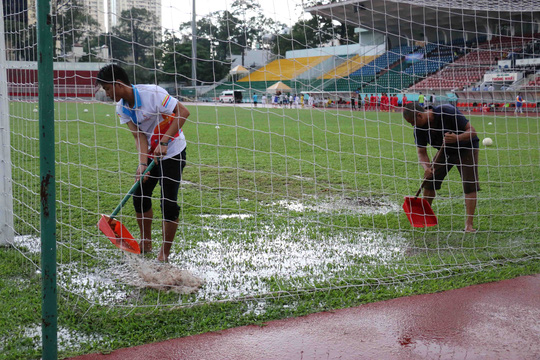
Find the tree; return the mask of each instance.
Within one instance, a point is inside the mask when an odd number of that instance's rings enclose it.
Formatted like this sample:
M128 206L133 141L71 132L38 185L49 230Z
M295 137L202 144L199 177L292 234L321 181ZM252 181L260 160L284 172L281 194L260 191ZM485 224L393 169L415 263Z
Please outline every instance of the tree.
M171 33L167 32L162 46L163 50L162 62L163 66L158 78L160 81L164 81L180 83L191 83L191 70L192 66L191 57L191 43L187 42L183 42L177 37ZM199 82L215 82L226 76L230 67L229 64L223 62L216 59L212 56L211 51L212 48L210 39L199 39L197 42L197 74Z
M129 58L136 64L143 63L146 57L153 54L160 41L160 30L157 26L157 18L153 13L145 9L132 7L131 9L122 11L117 24L112 30L111 46L113 57L117 59L121 59L125 60Z
M60 54L58 55L63 56L72 51L74 44L81 44L94 34L99 33L99 25L97 21L88 14L83 5L81 5L80 0L57 0L52 3L53 13L52 17L53 21L53 37L55 42L61 46L59 48Z
M4 24L4 31L2 36L5 36L6 44L6 48L10 50L6 54L8 60L27 61L36 61L37 45L37 34L35 25L30 26L20 19L13 17L6 17Z
M284 23L277 22L272 19L265 17L260 5L255 0L236 0L231 6L231 11L219 11L212 13L197 21L197 33L198 39L209 39L211 48L210 52L213 59L224 61L229 61L231 54L241 54L247 49L261 48L266 46L263 42L263 35L271 33L277 33L286 27ZM180 25L179 31L185 35L191 34L191 22L187 22Z
M285 56L286 51L320 47L320 46L337 37L334 30L334 25L331 20L316 15L307 20L301 20L296 23L288 34L279 34L272 50L278 55Z
M160 49L161 43L161 32L155 14L145 9L137 8L134 7L130 9L122 11L117 24L112 30L111 34L108 35L106 40L112 56L116 61L121 60L133 64L132 68L125 67L134 72L134 82L156 82L156 71L160 66L162 50Z

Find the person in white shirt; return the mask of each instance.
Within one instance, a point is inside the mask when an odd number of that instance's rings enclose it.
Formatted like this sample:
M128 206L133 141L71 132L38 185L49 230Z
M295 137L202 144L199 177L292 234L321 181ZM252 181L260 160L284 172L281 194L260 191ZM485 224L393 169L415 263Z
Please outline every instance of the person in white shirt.
M97 82L105 91L108 96L117 102L116 109L121 124L126 124L133 134L138 152L138 164L134 178L138 181L148 166L152 158L159 158L158 163L145 176L139 188L133 195L133 202L141 235L140 247L144 254L152 251L152 226L153 214L151 197L154 189L159 181L161 188L161 208L163 216L163 241L157 257L158 261L167 262L179 223L178 193L183 169L186 163L186 141L182 128L190 114L188 110L165 90L157 85L132 85L127 74L124 69L117 65L108 65L100 69L97 76Z
M308 94L304 95L306 96L310 96L308 98L308 107L310 107L310 108L314 106L314 100L312 95Z

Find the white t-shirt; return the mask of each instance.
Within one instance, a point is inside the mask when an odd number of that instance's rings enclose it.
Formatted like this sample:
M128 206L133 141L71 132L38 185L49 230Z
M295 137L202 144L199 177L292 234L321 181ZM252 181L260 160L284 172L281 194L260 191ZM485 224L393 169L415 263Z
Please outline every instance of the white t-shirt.
M131 121L146 135L150 151L150 141L153 131L160 122L164 120L163 115L168 115L172 114L178 102L174 97L170 96L166 90L156 85L133 85L135 101L134 108L130 108L128 104L125 104L123 99L118 102L116 106L116 111L120 119L120 124L125 124ZM162 159L168 159L182 152L186 146L186 141L182 130L180 128L179 135L174 140L169 143L167 153Z

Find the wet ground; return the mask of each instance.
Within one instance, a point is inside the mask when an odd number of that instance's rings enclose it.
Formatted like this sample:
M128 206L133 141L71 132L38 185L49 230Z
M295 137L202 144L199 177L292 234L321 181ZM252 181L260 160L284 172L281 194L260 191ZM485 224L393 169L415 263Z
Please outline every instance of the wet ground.
M263 326L248 326L208 333L130 348L117 350L107 355L93 354L72 358L73 360L114 359L146 360L157 359L195 359L199 360L230 359L457 359L540 359L540 274L433 294L405 297L361 306L353 308L314 314L303 317L268 322Z

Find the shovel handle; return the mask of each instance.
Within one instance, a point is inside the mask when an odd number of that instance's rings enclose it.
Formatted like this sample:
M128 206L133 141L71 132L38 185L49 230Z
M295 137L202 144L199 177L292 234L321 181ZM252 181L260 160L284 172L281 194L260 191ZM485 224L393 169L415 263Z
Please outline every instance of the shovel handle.
M439 161L441 157L444 153L444 142L443 144L439 149L435 155L431 163L431 167L433 171L435 167L435 166ZM418 197L422 189L428 181L432 179L432 177L428 178L425 178L422 183L415 195L415 198L419 198Z
M118 205L110 216L111 221L116 215L117 215L125 204L129 199L134 192L140 187L141 182L143 179L145 174L147 174L155 165L156 164L155 159L153 159L141 176L139 180L135 183L133 185L129 191L126 195L122 200L120 204Z

